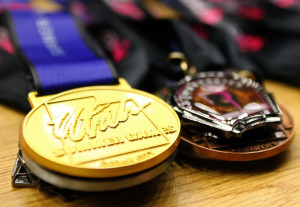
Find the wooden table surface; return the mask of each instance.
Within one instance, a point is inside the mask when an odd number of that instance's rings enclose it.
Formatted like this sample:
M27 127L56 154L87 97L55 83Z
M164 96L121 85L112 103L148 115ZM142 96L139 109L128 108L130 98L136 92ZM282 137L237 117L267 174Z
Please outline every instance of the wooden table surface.
M288 109L293 116L295 121L296 132L294 141L287 151L274 157L263 160L250 162L231 162L217 161L202 159L195 159L179 154L169 168L160 176L149 182L130 188L117 191L93 193L71 202L65 202L55 195L34 189L26 188L14 188L11 184L11 174L18 148L18 133L21 122L25 115L6 106L0 104L0 206L52 206L56 204L60 206L72 206L76 205L95 206L269 206L300 206L300 133L299 129L300 119L300 92L299 88L267 80L265 84L268 90L274 93L276 99Z

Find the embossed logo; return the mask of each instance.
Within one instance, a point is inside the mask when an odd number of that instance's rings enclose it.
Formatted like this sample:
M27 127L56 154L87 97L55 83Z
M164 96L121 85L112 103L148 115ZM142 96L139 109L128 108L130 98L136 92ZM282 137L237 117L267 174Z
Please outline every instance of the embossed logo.
M56 138L63 139L68 138L73 141L80 141L86 136L89 138L95 138L98 131L105 131L109 128L115 128L122 122L126 122L130 116L137 116L141 111L152 103L150 102L142 106L134 106L126 107L127 103L133 101L124 97L118 104L118 102L104 103L105 104L99 103L91 104L87 107L83 106L78 110L73 111L72 113L66 112L53 119L49 124L49 125L53 126L53 134Z
M132 98L124 97L120 100L107 102L103 102L98 100L92 96L87 97L72 99L61 101L51 101L44 104L51 120L46 123L47 127L51 127L51 133L53 137L60 141L63 147L58 146L51 150L54 157L67 157L70 163L81 164L113 157L117 155L125 154L142 151L146 149L150 149L154 147L169 144L168 135L176 132L175 127L171 126L158 126L147 113L147 109L151 110L152 102L146 101L140 104ZM154 154L150 150L147 156Z

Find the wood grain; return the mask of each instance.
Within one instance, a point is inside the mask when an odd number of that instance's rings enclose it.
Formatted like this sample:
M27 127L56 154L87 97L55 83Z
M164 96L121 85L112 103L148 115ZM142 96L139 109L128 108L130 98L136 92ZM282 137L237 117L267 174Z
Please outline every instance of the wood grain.
M34 189L25 188L21 189L11 187L11 173L15 160L18 147L18 139L19 127L25 115L6 106L0 104L0 206L51 206L55 205L64 206L84 205L85 206L259 206L300 206L300 134L299 130L300 116L300 110L299 106L300 98L300 92L299 88L271 81L266 81L266 88L274 94L276 99L288 109L295 119L296 132L294 141L287 151L281 154L271 158L263 160L250 162L228 162L203 159L195 159L179 154L176 158L172 165L165 173L153 180L144 184L124 190L109 192L92 193L84 197L71 202L64 202L55 195Z

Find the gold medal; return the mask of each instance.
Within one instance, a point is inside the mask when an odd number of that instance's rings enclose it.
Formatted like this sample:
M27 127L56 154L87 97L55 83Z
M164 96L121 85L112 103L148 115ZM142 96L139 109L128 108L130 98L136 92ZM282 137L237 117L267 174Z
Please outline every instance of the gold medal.
M156 97L150 94L130 88L126 81L121 79L119 85L86 87L71 90L54 95L42 97L37 97L35 92L29 95L30 103L34 108L25 118L21 127L20 146L22 152L31 160L46 169L71 176L91 178L110 178L137 173L155 166L167 159L175 150L179 142L180 124L178 116L168 104Z
M20 135L20 149L13 172L13 184L20 187L25 186L37 186L44 181L57 187L83 191L92 191L113 190L132 186L150 180L164 171L174 158L179 141L180 121L175 111L166 103L153 95L131 88L125 80L119 79L119 84L115 85L118 76L110 63L88 37L82 37L71 15L66 11L60 11L56 13L45 13L37 11L11 11L17 39L26 57L25 63L29 65L37 92L29 93L29 100L33 108L25 118L22 124ZM47 94L68 89L72 89L55 95L39 96L43 94ZM110 84L105 86L94 86L75 88L95 84ZM45 39L51 36L51 46ZM31 29L24 28L23 24L29 25ZM68 30L70 34L65 35L64 30Z

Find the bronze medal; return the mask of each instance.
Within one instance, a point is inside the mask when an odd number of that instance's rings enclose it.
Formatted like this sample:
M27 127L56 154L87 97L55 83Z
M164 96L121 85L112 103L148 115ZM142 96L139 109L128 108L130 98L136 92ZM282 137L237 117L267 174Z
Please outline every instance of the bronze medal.
M193 156L232 161L247 161L267 158L275 155L285 150L291 144L294 131L294 126L292 118L288 112L283 106L279 108L272 95L266 92L262 85L255 81L245 76L240 76L234 72L213 71L209 72L202 72L191 76L187 76L176 84L170 96L168 101L178 113L181 119L182 124L181 137L181 152Z
M199 130L199 128L183 123L181 134L181 151L182 153L196 157L204 157L214 159L232 161L249 161L267 158L278 154L286 150L293 140L294 130L294 125L292 117L285 108L281 105L282 115L282 123L277 126L274 130L265 130L265 128L261 128L247 133L240 139L233 139L223 138L217 139L210 137L204 135L203 131Z

